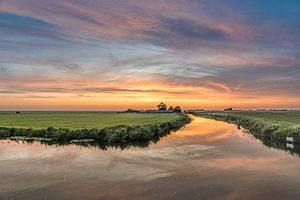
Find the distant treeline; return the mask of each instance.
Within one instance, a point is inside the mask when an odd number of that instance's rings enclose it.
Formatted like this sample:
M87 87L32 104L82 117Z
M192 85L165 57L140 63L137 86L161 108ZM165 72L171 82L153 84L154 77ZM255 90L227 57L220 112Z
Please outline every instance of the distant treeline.
M3 138L16 137L39 138L47 138L59 141L83 140L92 139L96 141L108 143L118 143L134 141L147 141L159 138L168 134L172 131L176 130L182 127L186 124L192 120L186 115L182 114L177 114L180 116L176 119L168 122L164 122L159 124L152 124L140 126L134 126L122 125L97 129L98 128L90 129L74 130L62 128L56 128L50 127L46 129L34 130L36 129L12 128L0 128L0 137Z
M202 112L204 113L193 113L194 115L198 115L203 117L210 118L236 124L239 127L243 127L256 137L259 138L264 138L269 139L273 141L277 141L286 142L286 137L293 137L294 143L300 143L300 128L299 126L288 123L284 123L274 122L267 120L256 118L251 118L242 116L238 116L233 114L227 113L208 113Z

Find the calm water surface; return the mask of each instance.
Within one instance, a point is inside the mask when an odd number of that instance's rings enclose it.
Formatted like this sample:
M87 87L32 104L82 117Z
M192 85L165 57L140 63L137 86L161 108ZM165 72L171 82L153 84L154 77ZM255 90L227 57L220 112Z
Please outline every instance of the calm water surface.
M151 144L145 148L133 147L123 150L116 148L110 148L105 151L95 147L86 147L74 145L59 146L55 145L46 145L35 142L31 144L20 142L4 140L0 141L0 199L135 199L222 199L226 200L235 199L300 199L300 156L294 156L284 151L265 146L259 141L230 124L198 117L194 117L194 121L183 129L164 138L155 144Z

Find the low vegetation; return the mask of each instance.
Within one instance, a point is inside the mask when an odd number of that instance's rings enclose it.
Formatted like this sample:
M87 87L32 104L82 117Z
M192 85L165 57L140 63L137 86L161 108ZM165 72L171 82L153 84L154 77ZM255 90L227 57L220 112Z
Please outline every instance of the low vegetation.
M86 140L92 140L110 143L136 141L145 141L150 140L164 136L168 134L172 131L180 128L191 121L187 115L179 114L142 114L106 113L55 113L26 113L18 114L4 113L0 114L0 137L4 138L13 137L46 138L53 139L59 141Z
M247 111L243 112L197 112L193 114L198 115L205 117L228 122L233 123L246 129L252 134L257 137L262 138L266 138L275 141L286 141L286 137L293 137L294 143L300 143L300 112L254 112Z

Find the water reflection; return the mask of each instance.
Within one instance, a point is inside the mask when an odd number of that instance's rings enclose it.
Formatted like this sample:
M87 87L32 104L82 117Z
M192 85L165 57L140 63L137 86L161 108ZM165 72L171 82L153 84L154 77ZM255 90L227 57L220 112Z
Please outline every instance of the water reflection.
M263 144L268 147L280 150L282 150L291 154L292 155L299 156L300 158L300 144L289 142L274 141L267 138L260 137L255 135L253 135L246 130L243 130L244 133L249 134L250 134L257 139L263 143L261 144Z
M287 143L282 142L270 141L272 140L264 139L260 139L264 145L281 150L283 150L290 153L292 155L300 156L300 146L299 144L295 144L286 142Z
M209 120L205 118L197 117L190 115L193 121L193 124L171 133L172 135L168 137L168 142L175 138L176 141L181 138L192 140L193 140L197 137L201 137L201 141L211 142L219 140L223 140L232 135L232 132L236 132L236 128L246 134L252 134L248 132L248 131L234 125L232 125L218 121L213 120ZM138 148L147 148L151 145L155 144L170 134L168 134L160 138L155 138L151 140L147 141L138 141L115 143L106 143L93 141L89 142L64 142L52 140L44 140L42 139L38 140L39 143L45 145L61 146L72 145L88 147L98 148L102 150L107 150L111 148L117 149L124 150L130 149L131 147ZM259 140L265 145L269 147L281 150L288 152L292 155L300 156L300 145L288 142L287 143L275 141L272 141L268 139L255 136L250 136ZM10 140L30 145L38 141L36 139L26 138L22 139L18 138L11 138ZM6 139L2 139L3 141L8 140ZM244 137L243 133L241 136Z
M4 138L0 138L0 141L8 141L8 140L17 142L18 143L22 142L23 144L27 144L29 145L33 143L37 142L44 145L50 145L59 146L74 145L88 147L96 147L102 150L108 150L109 148L113 148L123 150L128 149L131 147L135 147L146 148L151 144L155 144L161 140L163 138L168 136L168 135L180 130L184 129L186 127L182 127L175 130L167 132L163 135L158 136L148 140L148 139L142 141L138 141L116 142L103 142L97 141L93 139L82 139L67 141L59 141L54 139L48 138L26 137L19 136L15 137Z
M106 143L93 141L89 142L69 142L65 141L45 140L37 140L28 138L26 139L2 139L2 141L8 141L15 142L21 144L25 144L29 145L39 143L37 144L52 146L62 146L60 147L71 145L77 146L98 148L102 150L107 150L111 148L117 149L124 150L128 149L132 147L147 148L151 143L155 144L161 139L156 139L149 141L137 141L129 142L123 143L125 142L119 143Z
M298 199L300 192L298 187L300 183L300 158L272 148L268 148L252 136L239 130L233 125L206 119L195 117L193 122L184 129L176 132L155 143L151 142L145 146L133 146L123 149L112 147L100 148L96 146L64 145L47 145L36 142L28 143L13 141L0 141L0 199L126 199L247 199L274 199L274 193L277 199Z

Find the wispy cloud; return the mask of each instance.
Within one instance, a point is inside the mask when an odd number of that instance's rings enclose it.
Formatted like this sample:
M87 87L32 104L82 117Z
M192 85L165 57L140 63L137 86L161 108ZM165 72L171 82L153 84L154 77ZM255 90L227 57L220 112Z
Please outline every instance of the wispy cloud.
M107 1L77 0L62 1L58 0L47 1L31 0L1 0L0 8L0 95L20 97L25 94L28 98L33 97L69 95L78 98L96 98L100 95L107 95L113 98L117 95L135 95L155 101L160 98L175 99L188 96L200 106L213 99L217 104L220 97L226 96L228 101L234 103L234 99L249 98L255 96L259 99L283 96L291 102L299 97L300 75L299 69L300 61L300 10L294 8L300 5L298 1L243 1L169 0L164 1L116 0ZM296 106L292 103L285 103L289 106Z

